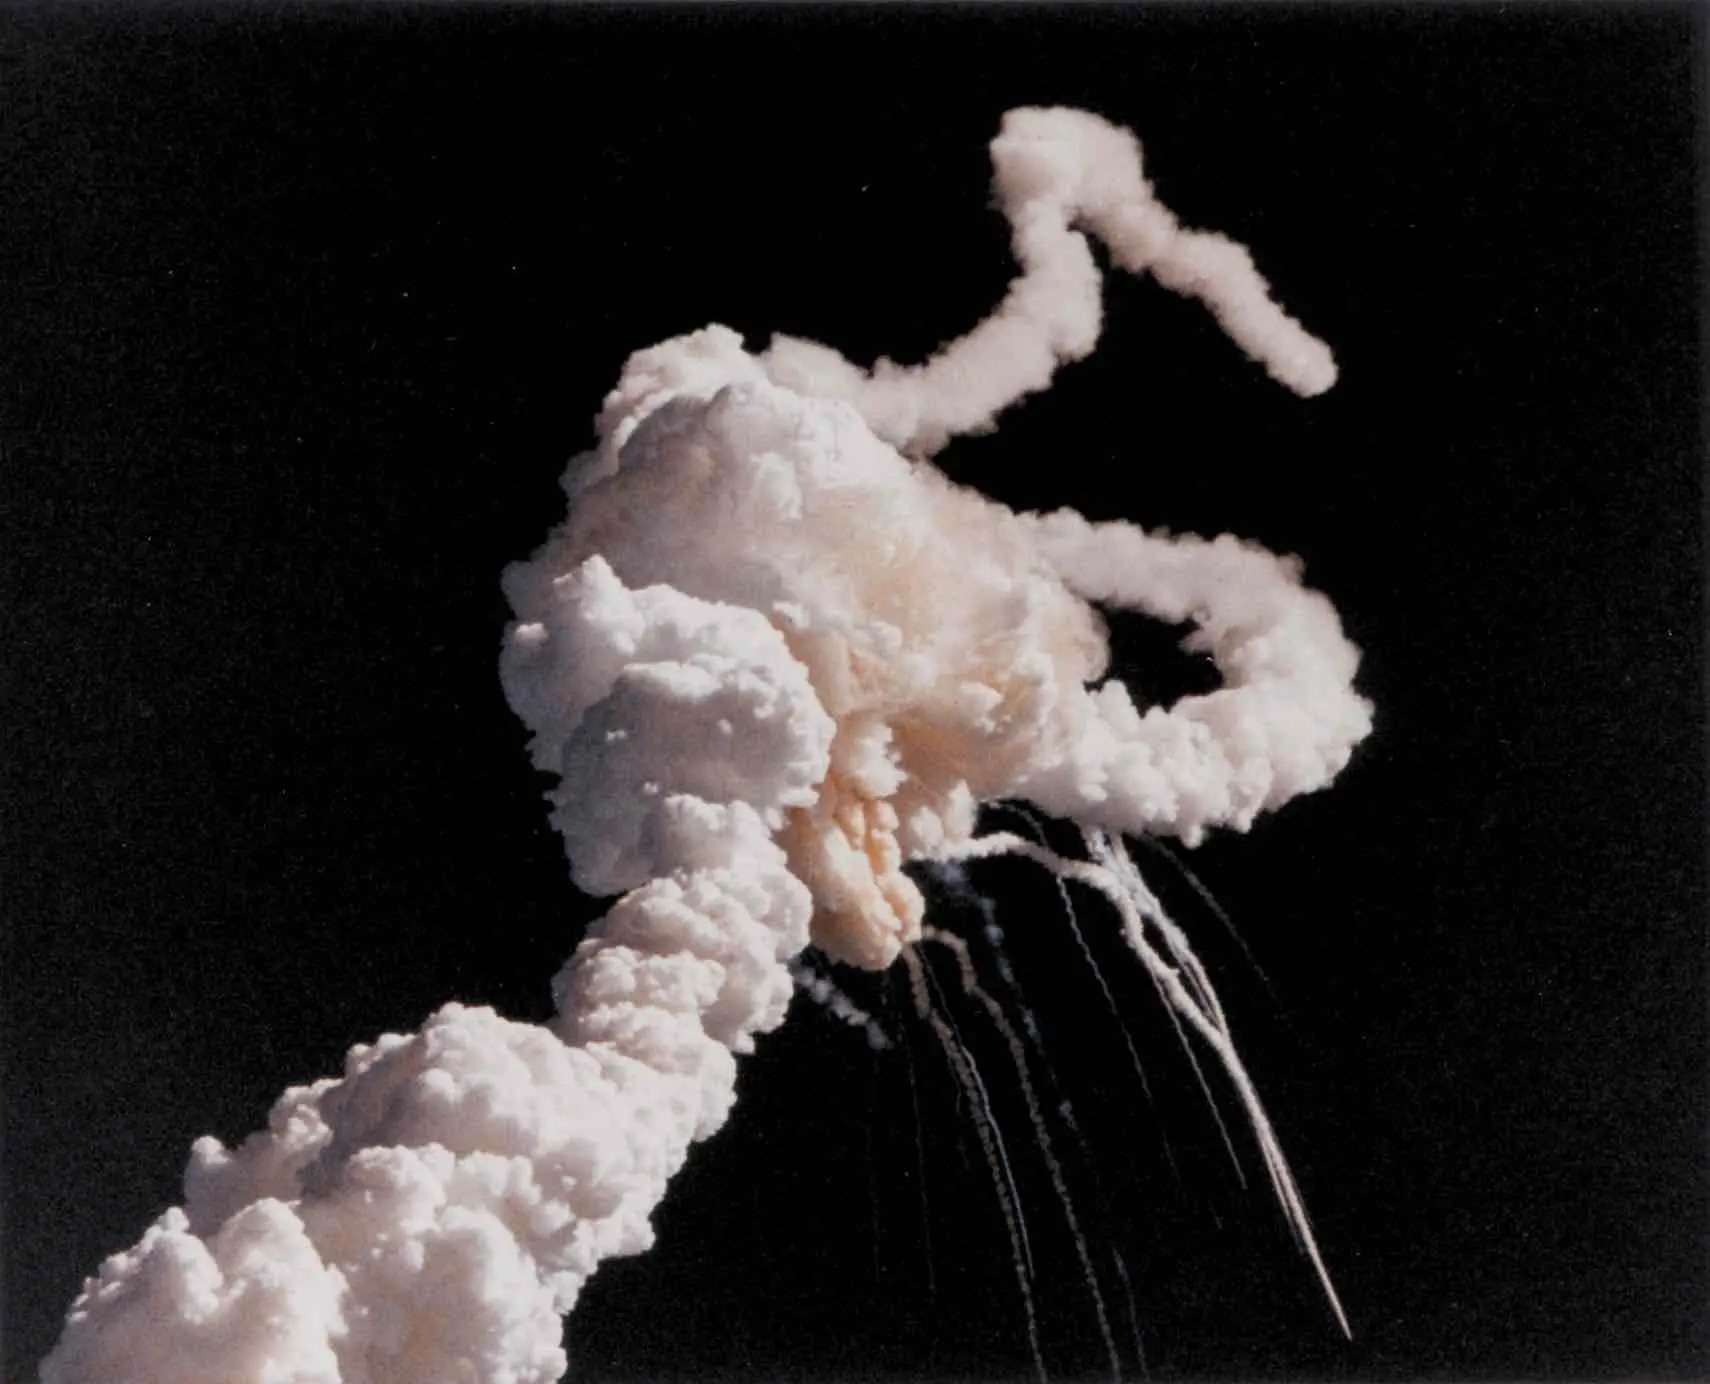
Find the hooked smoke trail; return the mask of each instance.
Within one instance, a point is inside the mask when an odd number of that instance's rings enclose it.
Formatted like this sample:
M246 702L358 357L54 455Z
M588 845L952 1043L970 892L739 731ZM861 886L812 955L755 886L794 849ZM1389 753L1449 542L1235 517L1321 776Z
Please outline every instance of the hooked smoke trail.
M504 575L516 619L505 637L500 674L538 766L561 775L552 813L582 889L619 898L554 980L557 1019L541 1028L451 1003L414 1033L352 1050L342 1076L287 1091L263 1130L233 1150L208 1137L194 1145L184 1200L86 1283L42 1372L43 1384L545 1384L565 1371L559 1322L601 1260L649 1248L651 1215L692 1144L719 1129L734 1103L735 1058L784 1019L794 958L811 940L836 957L876 969L921 937L922 900L903 862L971 853L978 803L1017 797L1100 830L1175 832L1190 841L1329 783L1371 722L1351 683L1357 660L1326 600L1299 587L1297 567L1234 540L1169 540L1072 516L1020 517L919 463L953 434L976 431L1097 341L1101 281L1084 233L1099 235L1120 264L1205 301L1234 340L1287 386L1309 396L1335 379L1329 352L1274 304L1245 250L1219 236L1183 230L1150 193L1133 136L1079 111L1013 110L992 146L996 185L1022 271L993 315L923 366L859 369L825 347L781 337L758 357L716 325L632 355L597 420L598 443L565 476L572 509L539 552ZM1108 649L1093 599L1195 624L1226 681L1222 691L1142 713L1104 673Z

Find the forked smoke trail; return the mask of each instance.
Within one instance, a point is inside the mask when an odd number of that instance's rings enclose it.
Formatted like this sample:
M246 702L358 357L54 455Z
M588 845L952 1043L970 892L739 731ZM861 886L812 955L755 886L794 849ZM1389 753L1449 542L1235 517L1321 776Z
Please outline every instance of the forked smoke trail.
M770 378L807 394L845 399L857 406L875 433L909 455L930 455L953 435L991 428L998 413L1025 395L1046 388L1059 364L1091 353L1101 329L1101 278L1080 225L1100 238L1120 266L1134 273L1149 271L1166 287L1205 301L1234 340L1277 379L1302 395L1317 395L1332 386L1337 373L1329 350L1275 304L1245 248L1220 235L1186 230L1156 198L1143 174L1139 144L1131 133L1082 112L1060 109L1021 109L1009 112L991 149L998 201L1012 228L1012 250L1023 271L995 313L922 366L901 367L882 359L869 375L821 345L778 335L763 358Z
M977 431L1097 340L1100 280L1083 232L1104 238L1117 262L1204 300L1236 341L1290 388L1309 395L1332 383L1330 354L1273 303L1242 248L1181 227L1150 195L1132 136L1078 111L1024 110L1008 114L992 155L1021 273L994 314L923 367L859 369L825 348L783 338L757 357L728 329L712 326L634 354L597 420L598 442L565 476L571 510L540 551L504 577L517 619L506 634L500 672L539 767L561 776L553 813L581 888L618 899L554 981L558 1017L544 1028L449 1004L417 1032L352 1050L343 1077L287 1091L264 1130L235 1149L200 1140L185 1176L185 1200L86 1284L42 1373L44 1384L541 1384L564 1372L559 1320L602 1259L648 1248L651 1215L692 1143L721 1127L734 1101L735 1057L784 1019L794 958L812 939L835 958L878 969L921 937L922 900L903 863L969 851L979 802L1020 798L1096 829L1200 836L1328 783L1369 727L1369 708L1350 688L1357 659L1326 600L1299 587L1297 567L1234 540L1164 539L1066 514L1022 518L916 462L956 432ZM1195 623L1227 684L1217 693L1142 712L1105 672L1107 643L1093 600ZM1135 923L1129 939L1238 1083L1290 1216L1305 1231L1297 1194L1220 1024L1169 936L1160 955Z

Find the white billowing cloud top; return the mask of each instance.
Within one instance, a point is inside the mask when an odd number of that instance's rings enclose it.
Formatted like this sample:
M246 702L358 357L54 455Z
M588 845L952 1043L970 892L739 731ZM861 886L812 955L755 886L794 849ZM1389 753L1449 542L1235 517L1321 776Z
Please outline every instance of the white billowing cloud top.
M1083 232L1099 235L1120 265L1205 301L1236 342L1290 389L1313 395L1334 382L1330 353L1274 304L1245 250L1217 235L1187 231L1150 194L1133 136L1080 111L1011 111L992 147L997 189L1022 271L993 315L923 366L858 368L821 345L780 337L760 356L717 325L635 353L597 419L598 444L567 472L570 513L533 558L505 573L517 619L506 634L500 671L538 767L559 775L553 813L581 888L618 899L553 982L558 1018L544 1028L449 1004L415 1033L352 1050L343 1077L287 1091L264 1130L234 1149L199 1140L185 1177L185 1200L87 1282L41 1375L46 1384L545 1384L565 1372L559 1322L602 1259L649 1248L651 1215L692 1142L718 1130L734 1102L735 1057L782 1021L791 993L790 961L812 940L842 961L882 968L920 936L922 901L903 863L968 846L979 802L1019 797L1098 830L1171 832L1191 841L1330 782L1371 723L1351 683L1357 661L1327 600L1301 587L1296 565L1233 539L1169 539L1072 515L1020 516L947 480L924 460L952 435L989 429L996 414L1096 343L1101 282ZM1105 671L1105 629L1090 601L1193 623L1225 680L1220 691L1143 711Z

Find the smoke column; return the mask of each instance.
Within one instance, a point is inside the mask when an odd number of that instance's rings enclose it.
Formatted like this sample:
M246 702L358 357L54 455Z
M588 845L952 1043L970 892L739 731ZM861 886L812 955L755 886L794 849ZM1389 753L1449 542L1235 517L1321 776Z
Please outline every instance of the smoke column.
M1063 513L1023 517L948 481L924 460L953 435L990 429L997 414L1095 345L1101 281L1085 235L1098 235L1119 265L1205 302L1234 341L1285 386L1310 396L1334 382L1330 353L1274 304L1244 248L1184 227L1152 197L1132 135L1075 110L1012 110L992 146L996 189L1021 270L994 314L922 366L861 369L821 345L780 337L757 356L716 325L632 355L597 419L597 445L569 466L569 514L534 557L504 574L516 618L505 634L500 674L538 767L560 775L552 812L580 888L617 899L553 981L558 1016L544 1028L449 1003L416 1032L352 1049L342 1077L291 1089L241 1147L198 1140L184 1178L185 1199L87 1281L41 1374L43 1384L546 1384L566 1371L560 1320L603 1259L649 1248L651 1215L694 1142L712 1135L732 1112L736 1058L784 1019L793 962L811 941L838 960L879 969L921 937L923 904L905 862L993 853L1005 843L973 835L980 802L1022 798L1096 832L1170 832L1190 842L1329 783L1370 726L1370 706L1351 689L1357 659L1327 601L1300 586L1297 566L1235 539L1168 539ZM1105 673L1107 639L1092 600L1193 624L1225 680L1217 692L1142 711Z

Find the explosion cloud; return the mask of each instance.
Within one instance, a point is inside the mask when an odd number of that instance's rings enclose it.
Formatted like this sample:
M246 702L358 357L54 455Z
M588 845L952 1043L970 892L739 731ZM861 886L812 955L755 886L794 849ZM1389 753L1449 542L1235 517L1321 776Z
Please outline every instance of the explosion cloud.
M240 1148L199 1140L185 1175L185 1199L87 1282L42 1373L43 1384L452 1384L545 1384L566 1371L559 1321L602 1260L648 1249L652 1214L690 1149L731 1115L737 1057L782 1021L792 992L791 963L811 942L842 962L882 969L922 937L923 901L904 864L1015 851L1109 894L1137 953L1237 1080L1277 1190L1317 1264L1298 1195L1231 1047L1216 998L1181 935L1156 910L1112 834L1165 831L1191 842L1329 783L1370 727L1370 707L1351 687L1357 659L1326 599L1300 586L1298 566L1234 539L1165 538L1071 514L1021 516L947 480L925 460L952 436L991 428L996 415L1096 344L1101 280L1085 234L1101 238L1118 264L1205 302L1234 341L1285 386L1311 396L1335 381L1330 352L1273 303L1246 250L1220 236L1183 229L1150 192L1132 135L1075 110L1012 110L992 146L996 188L1022 271L993 315L922 366L858 368L822 345L781 337L756 356L733 331L714 325L632 355L597 419L598 444L567 471L568 515L536 555L504 574L516 619L505 634L500 673L537 767L559 775L552 811L580 888L617 899L552 983L558 1016L545 1028L449 1003L420 1029L352 1050L342 1076L289 1090ZM1214 693L1143 710L1105 672L1108 641L1094 602L1193 625L1225 684ZM979 804L1017 798L1084 825L1093 859L1066 863L1012 838L974 835Z

